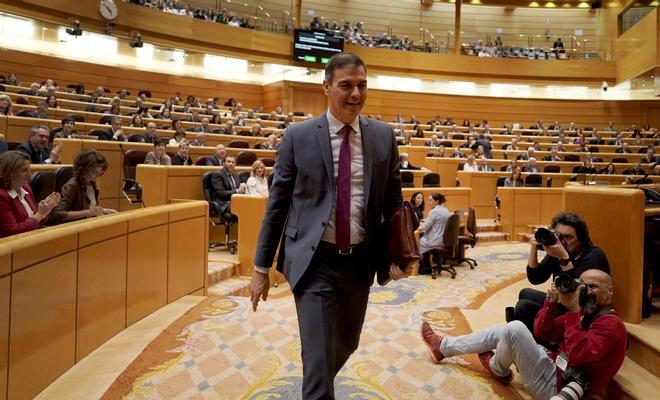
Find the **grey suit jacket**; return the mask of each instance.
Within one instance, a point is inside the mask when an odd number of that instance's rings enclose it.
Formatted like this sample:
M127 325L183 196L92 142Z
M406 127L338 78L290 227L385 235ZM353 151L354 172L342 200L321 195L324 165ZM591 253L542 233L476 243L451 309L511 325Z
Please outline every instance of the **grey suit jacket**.
M334 199L334 169L327 117L325 113L319 117L289 126L278 149L268 204L259 237L254 262L256 266L271 267L278 244L282 241L279 252L277 267L285 275L293 290L307 269L324 232L332 210ZM367 259L371 282L376 271L390 268L384 252L387 241L385 229L387 221L402 200L398 150L393 130L389 125L383 122L360 117L364 163L364 182L366 238Z

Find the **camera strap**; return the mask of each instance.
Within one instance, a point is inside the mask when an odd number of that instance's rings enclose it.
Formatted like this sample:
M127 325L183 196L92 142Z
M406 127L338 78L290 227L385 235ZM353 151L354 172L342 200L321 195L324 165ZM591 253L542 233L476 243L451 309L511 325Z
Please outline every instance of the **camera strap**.
M593 314L584 315L581 321L581 326L585 331L589 329L590 325L598 318L605 315L615 312L609 304L604 306L597 312Z

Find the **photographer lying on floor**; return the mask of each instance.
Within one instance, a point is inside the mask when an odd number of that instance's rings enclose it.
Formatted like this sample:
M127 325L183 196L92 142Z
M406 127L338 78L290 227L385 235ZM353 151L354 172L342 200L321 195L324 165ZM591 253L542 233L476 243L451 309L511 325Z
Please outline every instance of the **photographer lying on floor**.
M531 241L530 253L526 270L529 282L536 285L546 282L550 277L554 278L563 273L568 274L575 278L579 277L584 271L591 268L598 269L610 274L609 262L605 253L591 242L586 222L578 214L571 212L561 212L553 217L550 228L539 228L535 233L535 239ZM534 329L534 321L537 314L544 302L545 293L531 288L521 290L518 301L511 316L511 310L507 310L507 322L515 319L523 322L532 333ZM537 254L538 250L544 250L547 254L540 263ZM561 306L560 312L566 311Z
M512 321L503 326L494 327L470 334L457 337L444 337L435 333L427 322L421 324L421 338L427 346L434 362L438 363L447 357L469 353L477 353L484 368L500 381L508 384L513 378L513 373L510 369L511 364L515 364L520 372L525 390L535 399L588 399L602 391L617 372L625 358L627 335L623 322L610 306L613 292L612 278L602 270L588 269L577 279L567 274L561 274L556 278L546 296L545 301L535 320L534 333L541 340L558 346L558 351L550 352L536 342L530 331L519 321ZM558 308L560 304L568 310L561 316Z

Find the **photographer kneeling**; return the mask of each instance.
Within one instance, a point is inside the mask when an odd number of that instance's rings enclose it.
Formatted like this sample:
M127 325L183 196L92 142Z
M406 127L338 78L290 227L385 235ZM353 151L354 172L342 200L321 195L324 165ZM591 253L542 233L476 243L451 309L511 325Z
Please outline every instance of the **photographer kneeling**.
M550 228L539 228L535 233L535 239L531 241L530 253L526 270L529 283L537 285L545 282L552 276L554 280L559 274L567 274L574 278L578 278L585 270L593 268L598 269L610 274L610 269L607 257L603 251L592 243L586 223L578 214L570 212L561 212L553 217ZM519 320L525 324L531 332L534 332L534 321L545 300L545 293L531 288L520 290L519 299L512 314L507 309L507 321L514 320ZM537 252L544 249L546 255L541 262L538 261ZM565 312L565 308L560 305L559 312Z
M567 274L561 274L554 281L535 320L534 333L541 340L557 345L558 350L552 352L537 344L531 332L519 321L512 321L503 326L498 326L458 337L444 337L435 333L427 322L423 322L421 328L422 339L429 349L432 360L438 363L447 357L476 352L484 368L500 381L508 384L513 378L513 373L510 369L511 364L515 364L520 372L525 390L535 399L588 399L602 391L618 371L625 358L627 335L623 322L610 306L613 292L612 280L608 274L598 269L588 269L577 279ZM567 310L562 316L559 310L560 305Z

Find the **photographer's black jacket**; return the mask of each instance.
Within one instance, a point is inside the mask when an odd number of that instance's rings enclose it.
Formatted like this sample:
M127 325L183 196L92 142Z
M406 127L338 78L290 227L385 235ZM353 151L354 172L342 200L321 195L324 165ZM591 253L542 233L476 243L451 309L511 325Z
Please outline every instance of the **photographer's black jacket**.
M606 255L599 247L592 245L585 247L581 255L572 263L574 268L565 272L578 279L581 273L589 269L598 269L610 274L610 266ZM529 282L536 285L546 282L550 276L555 277L563 272L558 259L550 255L546 255L536 268L532 268L528 265L526 270Z

